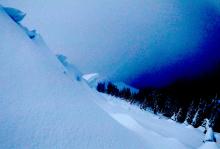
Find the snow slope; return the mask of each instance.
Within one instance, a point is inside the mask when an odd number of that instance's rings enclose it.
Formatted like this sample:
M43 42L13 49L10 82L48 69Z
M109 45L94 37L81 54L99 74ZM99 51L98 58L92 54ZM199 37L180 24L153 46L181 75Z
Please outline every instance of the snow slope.
M198 149L219 149L216 144L217 143L211 142L207 142Z
M201 130L202 129L194 129L193 127L182 124L177 123L171 120L165 118L161 116L157 116L148 111L140 110L138 106L131 105L128 103L118 98L100 93L96 93L103 97L98 99L102 99L94 101L101 107L113 118L117 121L123 126L134 132L145 140L145 141L151 148L164 149L197 149L203 146L203 140L205 136ZM209 146L217 146L213 144ZM205 144L206 147L210 145ZM216 142L220 142L220 138L219 140ZM211 147L208 149L212 149Z
M62 63L66 70L66 71L63 72L67 73L65 72L67 71L70 78L78 81L81 81L82 75L82 73L78 70L76 66L75 66L70 62L68 61L66 56L59 54L57 55L56 55L59 61Z
M90 99L95 97L83 83L79 83L66 77L63 67L47 47L40 36L31 40L25 33L4 11L0 6L0 61L1 65L0 82L0 149L22 149L26 148L31 149L116 149L142 149L147 147L143 140L134 133L123 127L114 120Z

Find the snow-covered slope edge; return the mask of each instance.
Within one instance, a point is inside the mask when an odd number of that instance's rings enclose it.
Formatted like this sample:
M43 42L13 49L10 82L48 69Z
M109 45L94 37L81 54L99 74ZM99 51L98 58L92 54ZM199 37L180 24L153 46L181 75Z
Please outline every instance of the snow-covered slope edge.
M91 94L85 86L70 79L63 73L63 67L39 38L32 40L26 36L24 32L4 11L0 6L0 61L1 65L0 82L0 148L9 149L27 148L32 149L55 149L71 149L75 148L80 149L139 149L146 148L142 140L133 133L120 125L94 103L90 99L91 97L96 98L96 96Z
M99 95L104 97L104 99L95 101L99 105L116 120L124 126L133 131L137 134L144 138L147 144L153 143L154 147L160 149L180 149L184 148L191 149L196 149L200 148L214 149L219 148L219 144L220 138L218 133L215 134L217 140L216 144L215 142L206 141L203 144L203 139L206 138L204 134L204 129L200 128L196 129L191 126L183 124L177 123L160 115L156 115L149 111L141 110L138 106L132 105L121 99L116 97L101 93L97 92Z
M99 82L100 83L105 83L106 87L110 81L107 79L101 76L97 73L88 73L90 74L85 74L82 76L83 78L88 84L91 88L96 88ZM138 89L127 84L123 82L112 82L119 90L120 91L126 88L129 89L130 89L131 93L138 93L139 89Z
M115 82L114 85L116 85L119 90L124 90L122 89L126 88L130 89L131 93L138 93L139 89L138 89L127 84L123 82Z

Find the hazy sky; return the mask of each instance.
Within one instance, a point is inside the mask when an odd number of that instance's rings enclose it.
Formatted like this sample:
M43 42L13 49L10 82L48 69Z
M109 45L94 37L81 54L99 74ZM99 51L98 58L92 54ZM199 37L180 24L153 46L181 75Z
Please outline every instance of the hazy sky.
M104 76L111 78L113 80L123 80L138 86L155 85L161 85L166 84L180 77L185 77L200 73L207 68L211 68L220 58L218 40L219 42L220 14L220 2L217 0L170 0L166 1L162 0L68 0L0 0L3 4L19 8L28 14L23 23L30 28L35 28L41 33L51 49L57 53L64 53L83 73L97 72Z

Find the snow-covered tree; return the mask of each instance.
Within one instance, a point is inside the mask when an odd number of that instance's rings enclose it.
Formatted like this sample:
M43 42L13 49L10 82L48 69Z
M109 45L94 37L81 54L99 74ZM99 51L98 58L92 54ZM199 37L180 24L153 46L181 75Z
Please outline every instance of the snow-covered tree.
M210 126L207 130L207 131L205 135L204 142L216 142L216 139L212 128Z
M220 112L220 99L219 101L217 94L216 97L212 99L211 108L210 123L211 126L213 127L217 121L218 118L219 120Z
M115 97L119 96L119 90L113 83L109 82L107 86L107 94L109 94L113 96L117 96Z
M185 121L184 123L187 124L191 124L192 123L195 112L196 112L194 106L194 101L192 101L188 109Z
M205 128L204 133L205 135L207 131L211 126L210 121L210 120L206 118L203 120L203 122L201 126Z
M171 117L175 111L176 110L175 105L173 102L173 101L170 97L166 96L164 100L165 100L165 102L163 108L163 112L164 116L169 117Z
M176 116L176 120L179 122L183 122L184 115L183 110L183 108L180 108Z
M162 104L160 104L161 98L161 93L159 91L155 90L154 91L153 90L151 95L153 100L151 101L153 102L152 105L152 109L155 115L156 114L159 112L161 112L161 108L162 109L160 105Z
M98 83L97 88L96 88L98 91L103 93L106 92L106 88L105 83Z
M177 117L176 113L174 113L171 118L173 121L177 121Z
M124 88L120 91L119 92L119 96L122 98L130 100L131 98L131 92L129 88Z
M194 116L192 121L192 125L197 128L198 127L201 125L205 117L204 117L205 115L204 114L205 108L206 110L206 105L204 100L200 99L200 101L196 112Z

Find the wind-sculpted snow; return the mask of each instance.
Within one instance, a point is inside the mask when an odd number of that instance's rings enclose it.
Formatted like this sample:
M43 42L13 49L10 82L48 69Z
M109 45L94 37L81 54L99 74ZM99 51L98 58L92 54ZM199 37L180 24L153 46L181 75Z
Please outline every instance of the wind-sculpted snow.
M0 61L1 65L0 82L0 148L3 149L66 149L143 149L148 147L142 138L140 138L134 133L128 130L115 121L105 112L90 99L93 98L100 98L88 91L91 90L82 82L78 82L74 80L70 80L64 72L65 69L47 47L40 35L31 40L26 35L20 27L5 13L4 9L0 7Z
M25 13L17 9L8 7L3 7L4 10L8 15L9 16L19 25L17 26L20 26L23 30L28 36L28 37L32 39L36 37L37 35L36 30L30 30L26 27L24 26L20 23L24 18L26 15Z
M23 21L23 18L27 15L25 13L17 9L8 7L3 7L3 8L8 15L16 22L19 23L22 19Z
M20 24L19 25L24 31L28 36L31 40L32 39L36 37L37 35L37 34L36 30L31 30L31 31L26 27Z
M57 55L56 55L58 59L63 65L67 70L68 74L69 75L71 79L76 79L74 80L80 81L82 77L82 73L78 70L76 66L75 66L67 60L67 57L63 55L59 54Z
M104 81L99 77L101 76L97 73L88 73L90 74L85 74L82 76L83 78L88 84L91 88L96 88L98 84L98 83Z

